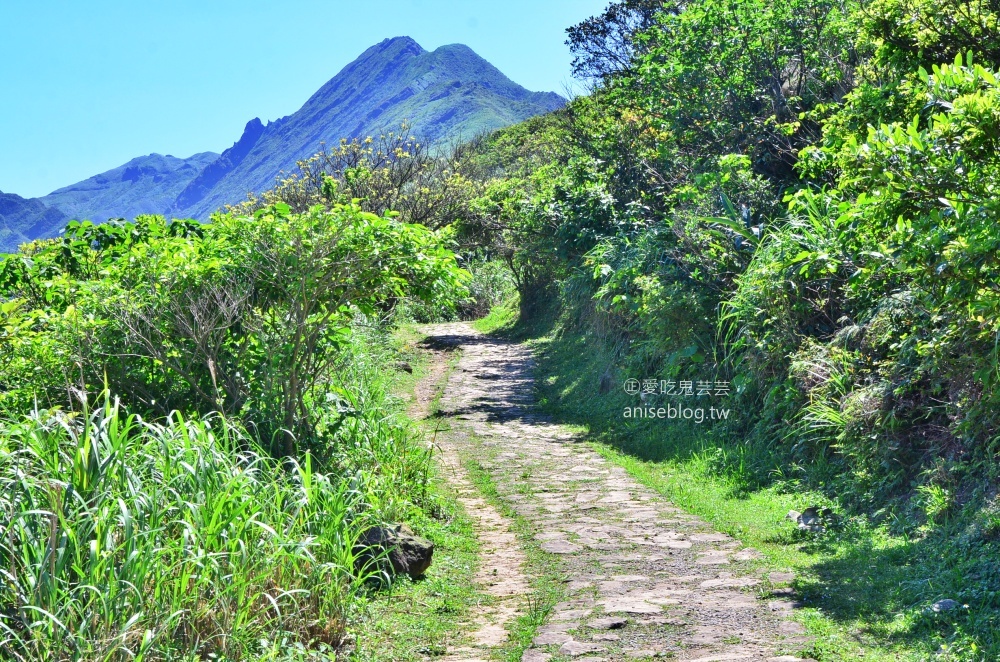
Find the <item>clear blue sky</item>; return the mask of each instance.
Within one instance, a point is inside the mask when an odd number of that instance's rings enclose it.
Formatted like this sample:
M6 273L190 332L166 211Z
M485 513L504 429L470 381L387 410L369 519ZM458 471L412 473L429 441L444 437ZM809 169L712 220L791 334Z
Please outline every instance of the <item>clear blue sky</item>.
M238 139L246 122L256 116L268 121L294 112L311 94L369 46L387 37L409 35L429 50L451 42L468 45L519 84L536 91L562 91L571 82L564 29L603 10L609 0L377 0L350 2L342 0L0 0L0 90L0 191L34 197L117 166L134 157L155 152L183 157L205 150L220 152Z

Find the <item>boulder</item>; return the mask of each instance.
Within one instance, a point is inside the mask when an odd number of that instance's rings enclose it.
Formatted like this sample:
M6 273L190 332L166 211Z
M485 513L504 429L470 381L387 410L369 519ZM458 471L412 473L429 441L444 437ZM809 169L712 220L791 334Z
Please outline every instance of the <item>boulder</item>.
M413 578L422 577L431 564L434 545L429 541L419 537L405 524L389 524L370 528L359 537L355 552L359 566L363 567L374 561L389 561L380 565L391 567L392 574L406 574Z

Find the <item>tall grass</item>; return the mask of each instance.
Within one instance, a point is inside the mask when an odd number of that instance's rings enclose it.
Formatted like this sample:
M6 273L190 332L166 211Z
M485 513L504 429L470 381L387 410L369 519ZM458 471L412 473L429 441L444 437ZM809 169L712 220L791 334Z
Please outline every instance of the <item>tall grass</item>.
M301 651L340 645L359 583L353 578L353 547L361 521L355 515L364 504L350 482L314 472L310 458L286 468L255 449L245 436L219 418L189 421L175 414L162 424L150 424L125 414L107 397L103 406L90 414L36 413L25 420L0 426L0 654L13 660L75 660L264 659L297 642Z

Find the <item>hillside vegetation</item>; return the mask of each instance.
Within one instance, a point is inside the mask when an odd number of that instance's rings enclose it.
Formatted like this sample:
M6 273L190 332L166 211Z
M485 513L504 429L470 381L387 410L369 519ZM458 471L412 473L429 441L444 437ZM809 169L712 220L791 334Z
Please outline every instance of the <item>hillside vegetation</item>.
M997 422L997 253L1000 237L991 221L997 184L998 82L992 59L996 17L976 2L883 2L861 5L811 0L778 4L705 0L659 11L658 3L624 2L570 32L578 71L595 80L595 91L560 112L493 134L473 158L486 175L485 188L464 228L507 260L518 284L523 316L560 306L565 323L616 349L609 369L617 376L671 380L724 379L730 382L737 415L717 429L793 469L797 479L820 482L860 509L939 519L972 499L972 485L992 476ZM944 500L939 512L911 512L930 492Z
M19 660L230 659L300 659L341 648L374 571L357 559L356 540L365 527L406 519L434 505L428 491L429 456L389 398L393 372L385 329L396 299L407 296L445 304L461 292L464 277L443 235L395 217L364 212L348 199L336 198L298 214L279 203L250 216L218 216L211 225L146 216L129 223L69 224L64 239L32 242L0 263L0 469L3 540L0 544L0 655Z
M866 628L879 645L907 642L926 655L943 646L958 659L996 659L1000 580L989 561L999 551L996 493L1000 390L998 306L1000 232L996 223L1000 97L1000 27L994 5L976 0L881 0L870 2L715 0L673 3L626 0L569 31L577 74L592 82L593 91L559 112L492 134L471 158L482 174L483 188L463 226L466 236L505 259L518 286L520 333L548 334L540 385L556 414L575 418L637 458L662 462L698 457L704 479L723 478L735 495L803 494L798 511L821 500L833 510L819 539L833 547L850 540L871 547L838 548L859 560L847 574L830 571L806 603ZM711 407L722 403L730 410L722 421L625 420L625 407ZM929 605L942 598L957 599L958 610L937 618ZM724 399L697 392L705 380L729 385ZM895 551L878 552L871 531L889 534ZM648 393L628 395L621 388L631 377ZM584 404L601 393L614 407Z

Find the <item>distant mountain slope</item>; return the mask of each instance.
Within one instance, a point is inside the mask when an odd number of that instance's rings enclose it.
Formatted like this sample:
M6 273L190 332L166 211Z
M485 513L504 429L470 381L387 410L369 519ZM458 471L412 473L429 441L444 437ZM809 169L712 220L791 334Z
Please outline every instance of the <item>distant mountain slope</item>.
M65 224L68 218L63 212L46 206L37 199L26 199L14 194L5 194L0 191L0 253L15 252L20 244L34 238L55 235Z
M447 45L428 53L409 37L396 37L372 46L317 91L296 113L263 126L257 119L248 124L242 138L180 195L170 213L204 218L223 205L243 200L248 192L270 188L281 171L292 172L296 162L317 152L321 142L337 144L341 138L360 137L397 128L407 120L421 139L430 141L473 136L478 132L500 128L561 107L566 101L555 93L533 93L511 81L492 65L464 45Z
M241 138L220 155L205 151L185 159L155 154L139 157L121 166L32 201L18 197L18 211L0 227L0 245L9 247L23 240L56 235L66 219L101 221L116 217L132 218L145 212L205 220L218 208L244 200L249 191L259 192L272 187L281 172L293 172L297 161L315 154L324 142L334 146L343 138L364 137L398 129L405 120L422 142L445 141L499 128L563 107L565 100L555 93L535 93L516 84L465 45L447 45L428 53L410 37L395 37L371 47L318 90L297 112L267 124L256 118L248 122Z
M219 157L215 152L203 152L184 159L168 155L152 154L136 158L121 166L54 192L39 199L48 206L57 208L71 218L101 222L116 217L133 218L140 214L162 214L172 206L177 197L202 171Z

